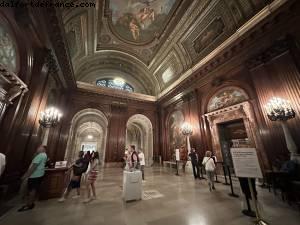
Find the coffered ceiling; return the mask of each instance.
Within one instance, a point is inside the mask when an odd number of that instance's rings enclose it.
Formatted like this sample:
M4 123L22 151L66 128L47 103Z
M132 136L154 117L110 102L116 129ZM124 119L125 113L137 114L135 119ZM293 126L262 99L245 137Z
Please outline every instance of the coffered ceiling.
M87 1L65 0L77 4L81 2L94 3L96 7L76 7L62 10L62 15L65 28L65 33L74 69L76 80L94 84L98 78L108 78L121 77L133 86L137 92L150 95L157 95L179 79L181 75L195 65L232 35L241 26L267 4L268 0L91 0Z

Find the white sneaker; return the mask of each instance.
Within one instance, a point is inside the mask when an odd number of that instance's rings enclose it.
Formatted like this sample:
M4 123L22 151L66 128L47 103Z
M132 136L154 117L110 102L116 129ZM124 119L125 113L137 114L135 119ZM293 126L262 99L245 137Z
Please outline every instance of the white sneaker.
M86 199L82 202L84 203L88 203L92 201L92 199L90 198Z
M66 199L63 197L61 197L58 201L58 202L62 202L61 203L65 201Z
M72 199L76 199L80 198L80 195L76 195L72 196Z

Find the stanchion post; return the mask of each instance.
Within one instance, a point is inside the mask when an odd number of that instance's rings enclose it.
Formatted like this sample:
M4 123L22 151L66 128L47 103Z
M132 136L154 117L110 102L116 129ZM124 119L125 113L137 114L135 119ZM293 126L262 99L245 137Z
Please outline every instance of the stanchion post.
M178 165L179 167L178 163L178 160L176 160L176 175L179 176L179 172Z
M248 178L248 183L250 190L252 200L253 199L256 215L256 219L255 224L258 225L268 225L268 223L267 223L261 218L257 204L257 202L255 194L252 186L251 179L252 178Z
M222 182L218 181L218 177L217 170L216 168L215 179L215 183L220 183ZM218 163L215 164L218 165Z
M239 197L239 195L235 194L233 189L233 185L231 175L230 168L231 167L227 166L228 173L230 182L231 192L230 194L229 192L229 196L234 197Z
M223 170L225 181L226 182L222 184L227 185L229 185L228 181L227 183L227 178L226 173L225 164L222 163Z

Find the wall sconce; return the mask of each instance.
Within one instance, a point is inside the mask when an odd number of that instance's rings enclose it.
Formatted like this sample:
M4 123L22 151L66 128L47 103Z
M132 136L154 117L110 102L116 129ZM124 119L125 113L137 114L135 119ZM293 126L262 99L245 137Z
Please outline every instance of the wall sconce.
M266 109L268 118L272 121L279 121L283 129L287 147L291 155L291 159L296 159L298 155L297 152L298 150L296 145L288 128L287 124L286 124L288 120L295 118L296 113L295 112L292 107L289 101L281 98L275 97L271 98L265 107Z
M193 133L192 125L186 122L184 122L181 127L181 131L183 135L187 137L187 143L188 155L191 151L190 140L189 138Z
M39 122L41 126L45 128L45 133L43 139L42 145L48 146L47 145L47 144L49 133L50 128L56 126L60 120L62 116L62 115L59 111L59 110L53 107L49 107L51 108L48 108L44 111L40 113L40 117Z

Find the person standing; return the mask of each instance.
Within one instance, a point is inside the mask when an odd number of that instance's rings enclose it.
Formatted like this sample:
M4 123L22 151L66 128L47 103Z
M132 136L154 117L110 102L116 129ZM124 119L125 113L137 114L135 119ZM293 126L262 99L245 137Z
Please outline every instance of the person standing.
M95 181L96 181L98 174L99 158L99 154L98 152L94 152L92 155L92 156L89 169L87 173L87 179L86 186L88 195L86 200L84 200L84 203L87 203L91 201L96 199ZM91 189L92 191L93 196L91 198Z
M33 159L31 164L29 168L22 178L23 181L27 180L27 183L29 195L27 199L27 203L18 210L19 212L33 209L35 205L35 201L36 195L42 182L42 180L45 174L45 166L47 161L46 146L40 145L37 150L35 157Z
M214 178L215 164L213 158L211 157L212 155L211 151L206 151L205 157L203 159L202 164L205 168L206 173L208 182L209 188L210 191L215 190L214 183Z
M199 178L200 180L199 169L199 157L197 153L194 148L192 148L191 153L188 155L190 156L193 170L194 177L195 179Z
M0 179L1 177L4 172L6 164L6 156L2 153L0 153Z
M140 149L139 152L138 156L140 165L140 169L142 173L142 180L144 180L144 174L145 162L145 158L144 154Z
M130 167L132 169L138 169L139 163L139 159L138 154L135 149L135 145L131 145L131 153L130 158L131 162Z
M85 164L84 153L83 151L80 151L78 155L78 158L72 166L73 172L68 186L65 190L62 196L58 201L59 202L64 202L68 197L70 193L73 189L76 189L77 193L73 198L77 198L80 197L80 191L81 179L82 175L85 171L87 169L87 165Z

